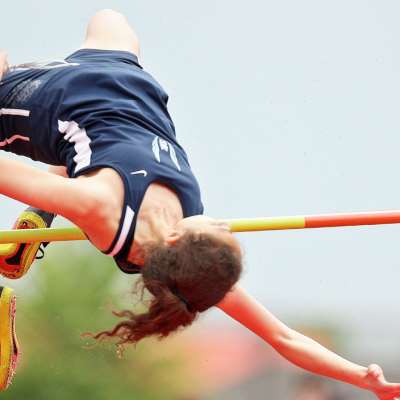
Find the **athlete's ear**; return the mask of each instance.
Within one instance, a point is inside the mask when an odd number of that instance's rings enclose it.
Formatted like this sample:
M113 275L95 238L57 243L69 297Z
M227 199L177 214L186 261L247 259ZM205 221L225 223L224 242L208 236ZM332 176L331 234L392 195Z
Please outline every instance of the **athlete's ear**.
M180 236L179 232L178 231L174 229L169 234L165 239L165 242L170 246L174 246L177 241L179 240Z

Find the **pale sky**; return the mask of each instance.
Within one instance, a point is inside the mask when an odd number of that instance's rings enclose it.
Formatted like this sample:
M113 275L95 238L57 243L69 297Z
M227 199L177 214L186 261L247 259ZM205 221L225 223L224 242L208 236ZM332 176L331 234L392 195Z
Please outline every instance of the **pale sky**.
M400 209L400 179L399 175L400 121L398 108L400 93L400 26L398 22L400 7L399 1L345 1L325 2L316 0L246 1L211 0L195 1L71 1L65 2L25 0L5 3L1 10L0 46L8 51L11 63L66 57L80 45L88 19L99 8L113 8L124 13L137 31L141 41L143 67L156 77L170 95L169 107L177 129L178 138L188 152L192 166L200 182L207 214L214 217L231 218ZM303 322L313 318L339 321L344 330L353 330L359 346L367 346L375 336L391 345L400 335L400 324L396 318L399 305L400 259L399 250L400 226L390 226L240 234L240 239L246 254L246 265L242 285L285 321ZM0 226L5 229L11 226L22 206L1 196ZM217 310L205 318L219 318ZM391 355L398 358L397 350L390 347Z

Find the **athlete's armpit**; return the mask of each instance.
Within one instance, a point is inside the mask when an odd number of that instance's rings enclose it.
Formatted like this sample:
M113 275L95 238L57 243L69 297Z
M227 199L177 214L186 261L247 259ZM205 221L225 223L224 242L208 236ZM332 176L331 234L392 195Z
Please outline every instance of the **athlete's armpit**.
M50 167L49 165L48 171L53 174L55 174L63 177L68 178L68 173L67 175L66 167L64 166L57 166L51 165Z

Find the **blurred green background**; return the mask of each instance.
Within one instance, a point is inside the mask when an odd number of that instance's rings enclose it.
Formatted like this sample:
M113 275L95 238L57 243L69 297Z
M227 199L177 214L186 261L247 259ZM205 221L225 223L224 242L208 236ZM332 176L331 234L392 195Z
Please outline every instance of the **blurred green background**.
M141 310L139 299L132 295L132 283L135 278L126 279L114 266L112 260L79 244L58 244L56 249L47 248L48 252L43 261L38 261L31 267L29 287L24 287L23 283L3 279L1 284L14 288L17 296L17 313L16 328L22 350L21 361L12 385L7 391L0 395L5 399L28 399L32 400L55 399L144 399L178 399L185 391L185 373L179 351L172 356L155 356L154 342L150 341L139 343L136 349L127 349L122 359L117 356L116 346L107 341L92 348L93 340L80 338L81 333L87 331L96 332L113 327L118 319L111 314L111 310L123 307L132 308L134 303L137 311Z

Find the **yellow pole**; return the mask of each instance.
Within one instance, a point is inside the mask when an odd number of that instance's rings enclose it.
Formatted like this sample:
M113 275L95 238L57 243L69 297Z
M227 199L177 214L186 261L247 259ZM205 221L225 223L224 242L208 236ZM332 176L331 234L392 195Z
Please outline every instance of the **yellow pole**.
M302 216L293 216L291 217L275 217L261 218L241 219L237 219L223 220L229 225L232 232L243 232L254 231L275 230L298 229L305 228L305 218Z
M400 210L392 210L390 211L383 211L356 213L295 216L242 219L230 219L221 221L228 223L232 232L242 232L255 231L276 230L297 229L365 225L388 224L400 223ZM78 227L69 227L67 228L27 229L0 231L0 244L61 241L82 240L88 239Z
M35 229L24 229L1 231L0 229L0 244L9 243L23 243L40 242L63 241L82 240L86 240L87 238L84 234L79 228L75 227L69 227L67 228L57 228Z

